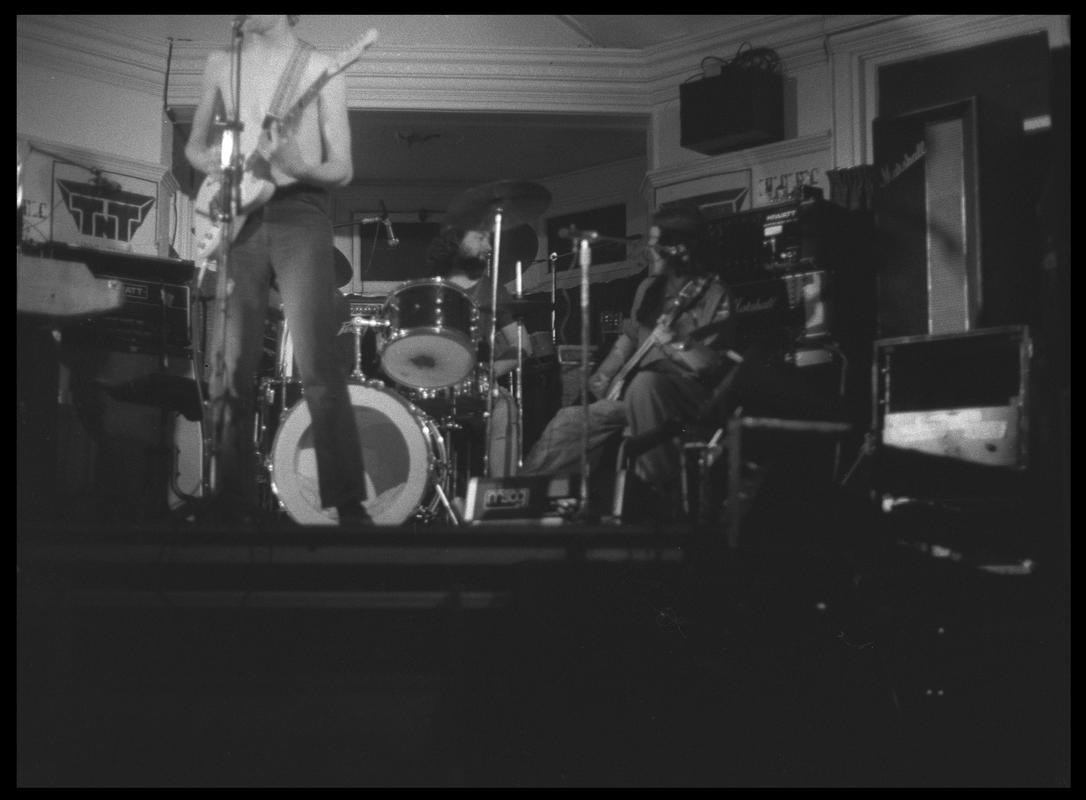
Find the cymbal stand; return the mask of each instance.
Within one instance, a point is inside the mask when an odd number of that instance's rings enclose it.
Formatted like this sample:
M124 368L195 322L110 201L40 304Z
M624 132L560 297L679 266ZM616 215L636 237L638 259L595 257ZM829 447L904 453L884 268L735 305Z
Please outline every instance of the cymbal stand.
M497 294L499 274L501 237L503 209L499 207L495 210L493 239L494 245L490 260L491 280L491 317L489 335L489 355L487 401L485 415L486 422L484 446L484 477L491 477L491 469L488 444L491 438L494 394L498 391L495 375L496 326L497 320Z

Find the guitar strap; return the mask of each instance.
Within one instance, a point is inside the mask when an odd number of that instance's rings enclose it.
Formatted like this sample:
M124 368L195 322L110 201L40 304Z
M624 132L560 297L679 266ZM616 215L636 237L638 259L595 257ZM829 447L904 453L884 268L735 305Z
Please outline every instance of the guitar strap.
M298 41L289 61L281 76L275 93L269 107L268 115L280 120L288 107L288 103L293 96L312 52L316 49L307 43Z

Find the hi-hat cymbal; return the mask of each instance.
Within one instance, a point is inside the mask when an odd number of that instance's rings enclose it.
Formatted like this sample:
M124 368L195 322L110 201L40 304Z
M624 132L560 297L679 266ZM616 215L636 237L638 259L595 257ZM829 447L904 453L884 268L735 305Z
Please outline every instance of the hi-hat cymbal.
M469 189L454 200L446 213L446 222L461 228L481 230L493 228L497 211L502 213L502 230L533 222L549 207L551 200L550 192L544 187L531 182L502 180Z

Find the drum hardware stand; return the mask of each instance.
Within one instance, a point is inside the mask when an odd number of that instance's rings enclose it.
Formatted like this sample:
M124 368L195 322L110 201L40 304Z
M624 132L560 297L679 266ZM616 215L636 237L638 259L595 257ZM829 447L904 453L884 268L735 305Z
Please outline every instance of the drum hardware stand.
M350 332L354 335L354 368L348 377L352 380L358 382L364 382L368 379L361 367L361 341L364 328L373 328L388 327L389 322L378 320L368 320L360 315L354 315L352 319L342 325L339 334Z
M447 516L454 526L462 525L462 521L449 500L446 493L442 487L440 482L435 482L434 487L441 504L444 508Z

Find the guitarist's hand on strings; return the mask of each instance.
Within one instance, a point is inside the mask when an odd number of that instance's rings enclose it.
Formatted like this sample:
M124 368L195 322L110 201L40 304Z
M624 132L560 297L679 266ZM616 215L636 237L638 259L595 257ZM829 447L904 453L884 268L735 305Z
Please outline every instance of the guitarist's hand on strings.
M288 176L303 180L307 177L311 169L311 165L306 161L295 138L291 136L289 130L280 130L279 126L274 124L267 127L262 135L262 150L269 163Z
M221 177L222 169L221 164L222 158L221 143L217 143L201 149L198 155L190 159L190 163L197 169L210 178L217 179Z
M661 346L672 344L676 340L677 336L675 332L665 321L661 320L657 324L650 335L654 342Z

